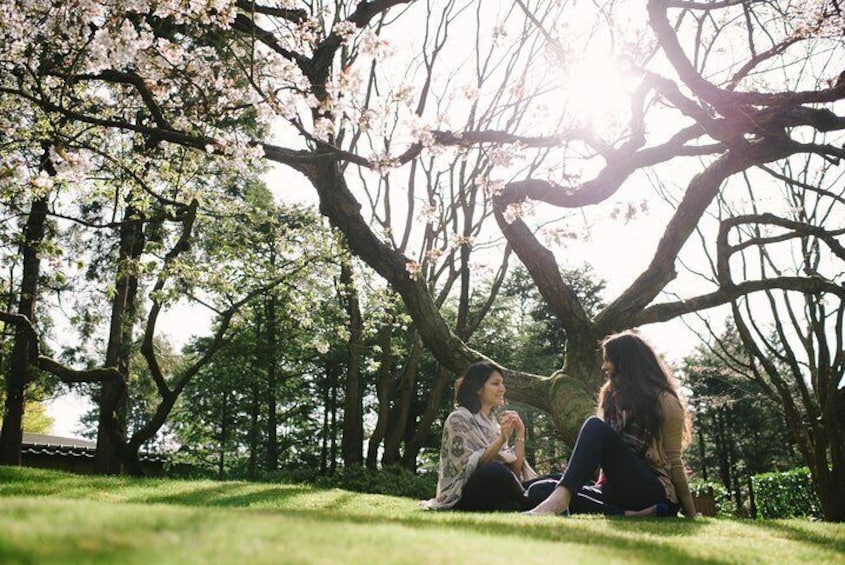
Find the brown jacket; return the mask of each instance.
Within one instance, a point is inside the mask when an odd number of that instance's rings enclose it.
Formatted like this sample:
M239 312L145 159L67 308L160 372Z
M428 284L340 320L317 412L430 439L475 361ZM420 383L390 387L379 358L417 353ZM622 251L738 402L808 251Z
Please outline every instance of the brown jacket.
M685 411L678 399L670 393L664 392L659 397L663 422L659 432L646 451L646 459L658 476L666 491L668 500L680 504L685 515L694 516L696 512L686 477L686 471L681 456L685 422Z

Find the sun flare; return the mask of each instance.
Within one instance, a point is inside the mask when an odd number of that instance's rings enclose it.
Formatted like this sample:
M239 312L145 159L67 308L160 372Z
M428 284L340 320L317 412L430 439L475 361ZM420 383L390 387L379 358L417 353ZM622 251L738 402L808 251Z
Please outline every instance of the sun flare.
M606 54L589 54L573 64L568 70L562 94L571 114L578 117L583 124L600 132L613 128L622 121L626 121L629 111L633 77L623 69L618 60Z

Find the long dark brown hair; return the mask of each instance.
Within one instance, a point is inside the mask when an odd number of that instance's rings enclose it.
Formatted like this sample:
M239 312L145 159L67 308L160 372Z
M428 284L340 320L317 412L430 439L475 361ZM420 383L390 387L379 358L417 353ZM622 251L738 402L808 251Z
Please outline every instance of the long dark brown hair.
M601 344L604 357L613 364L613 371L599 392L598 409L599 416L603 415L606 405L612 397L620 409L629 410L652 439L656 437L663 420L658 397L665 392L670 394L681 400L678 394L675 380L665 365L647 342L635 332L628 330L605 337ZM684 442L689 442L690 425L687 412L685 419Z

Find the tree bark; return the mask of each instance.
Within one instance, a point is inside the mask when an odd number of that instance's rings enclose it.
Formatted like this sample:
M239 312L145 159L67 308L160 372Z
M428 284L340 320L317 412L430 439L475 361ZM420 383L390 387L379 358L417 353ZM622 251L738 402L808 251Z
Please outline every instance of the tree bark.
M115 280L115 294L112 303L109 337L106 353L105 366L116 367L123 378L122 382L107 381L102 383L99 398L99 408L97 446L95 461L95 471L100 474L116 475L122 473L124 467L119 453L127 433L128 393L126 385L128 379L138 283L137 264L145 245L143 230L144 224L139 212L132 206L128 205L119 232L119 252ZM112 438L121 438L116 445ZM126 199L131 200L131 193Z
M277 382L278 350L277 337L278 331L277 314L278 298L276 293L272 291L265 299L266 323L266 352L267 374L267 399L266 397L268 415L267 426L267 452L266 469L271 472L277 470L279 457L277 432L278 428L277 417Z
M396 400L390 418L390 423L386 434L382 459L382 467L400 463L401 459L400 447L408 429L412 423L411 403L416 387L417 375L423 352L422 343L413 334L412 347L407 359L402 379L397 389Z
M229 432L229 391L223 391L222 398L220 420L219 450L218 457L218 478L224 478L225 472L225 457L227 449L227 445Z
M363 420L363 402L361 376L361 363L363 351L363 323L357 291L354 280L351 264L344 260L341 269L341 275L340 280L346 300L346 308L349 319L349 334L346 370L342 450L344 465L349 467L363 464L363 443L364 439Z
M250 405L251 409L250 416L249 439L248 477L252 478L257 478L258 460L259 429L260 403L261 405L260 391L260 387L257 380L251 385L252 392Z
M392 395L393 383L392 317L389 318L379 330L377 342L381 349L380 364L378 369L376 386L377 404L377 418L376 425L369 439L366 461L367 469L376 470L377 466L379 448L387 432L390 409L390 400Z
M9 465L20 465L24 414L27 388L34 378L32 364L34 360L36 348L35 337L25 328L18 325L15 330L9 370L6 380L6 397L4 405L2 432L0 432L0 464ZM38 294L38 279L40 275L40 261L38 250L45 237L47 220L48 202L46 196L33 201L23 232L23 241L20 246L23 267L18 304L18 313L30 321L34 321Z
M451 371L442 365L438 365L434 384L429 395L424 412L419 421L415 432L409 441L407 441L403 458L403 466L412 471L416 471L417 465L417 459L422 448L427 441L431 433L431 428L438 415L444 394L451 381Z

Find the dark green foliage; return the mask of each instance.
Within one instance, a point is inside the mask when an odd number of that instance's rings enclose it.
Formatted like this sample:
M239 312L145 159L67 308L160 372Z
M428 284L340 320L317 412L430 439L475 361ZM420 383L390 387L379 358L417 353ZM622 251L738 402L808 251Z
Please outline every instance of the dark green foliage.
M722 512L748 516L752 511L748 491L750 476L773 470L787 470L801 463L794 438L790 433L776 404L762 392L750 373L743 372L743 367L736 362L746 358L745 351L736 338L735 329L728 326L717 346L701 346L683 360L683 384L692 393L689 402L694 418L692 443L685 452L685 461L703 481L718 481L730 494L732 501L722 501Z
M757 517L761 519L777 519L799 517L820 517L822 513L820 503L808 468L804 467L784 472L775 472L760 474L752 477L752 483L755 494L757 509Z

